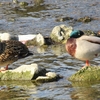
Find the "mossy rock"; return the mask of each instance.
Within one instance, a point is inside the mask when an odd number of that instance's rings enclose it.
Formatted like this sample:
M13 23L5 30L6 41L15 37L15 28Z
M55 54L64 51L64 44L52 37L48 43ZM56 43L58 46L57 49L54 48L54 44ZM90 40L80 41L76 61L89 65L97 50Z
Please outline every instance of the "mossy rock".
M88 67L87 67L78 71L78 72L69 77L70 82L71 81L73 81L76 82L74 81L81 82L81 81L88 82L92 82L96 81L94 82L100 81L100 67L94 67L90 66Z
M44 68L37 65L39 64L34 63L33 64L27 65L22 65L17 68L12 70L8 70L2 71L0 73L0 80L5 81L5 80L8 81L16 81L14 80L18 81L23 80L23 81L30 80L34 80L32 81L41 83L46 82L51 82L59 80L61 78L63 78L61 76L53 72L49 72Z
M0 76L0 80L30 80L34 77L30 74L32 73L29 71L18 73L20 72L14 72L8 71L5 73L1 73Z
M85 17L77 19L77 21L85 23L91 22L93 19L91 17L87 16L85 16Z
M90 30L84 30L82 31L86 34L84 35L89 35L96 36L96 33L94 31Z
M19 5L22 6L28 6L28 3L26 2L20 2Z
M71 17L61 17L56 19L57 22L61 22L69 20L73 20L73 18Z

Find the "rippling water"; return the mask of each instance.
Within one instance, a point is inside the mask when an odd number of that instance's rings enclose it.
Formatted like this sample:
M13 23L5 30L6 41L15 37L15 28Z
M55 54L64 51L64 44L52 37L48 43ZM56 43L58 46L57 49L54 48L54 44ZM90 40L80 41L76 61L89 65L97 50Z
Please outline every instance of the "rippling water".
M0 84L0 100L99 100L100 98L100 82L96 83L90 83L72 82L68 81L68 77L78 71L84 64L85 63L76 59L75 59L68 54L67 54L65 50L64 45L53 45L43 49L45 48L36 47L32 47L28 48L35 54L33 55L23 59L21 59L15 62L9 66L15 68L23 64L27 64L36 63L46 68L47 70L55 72L63 76L64 78L56 82L45 83L39 84L41 83L35 83L31 81L1 81ZM29 5L25 7L20 7L19 4L14 4L13 5L12 0L0 0L0 32L9 32L12 34L35 34L39 32L43 34L45 36L49 36L54 26L62 24L70 25L74 27L76 29L84 29L89 30L98 31L100 27L100 1L98 0L45 0L18 0L21 1L25 1L29 3ZM60 17L72 17L76 19L79 18L83 17L86 16L97 18L97 20L94 20L88 23L77 22L73 22L73 20L69 20L62 22L57 22L56 19ZM95 65L99 66L99 58L95 58L90 64Z

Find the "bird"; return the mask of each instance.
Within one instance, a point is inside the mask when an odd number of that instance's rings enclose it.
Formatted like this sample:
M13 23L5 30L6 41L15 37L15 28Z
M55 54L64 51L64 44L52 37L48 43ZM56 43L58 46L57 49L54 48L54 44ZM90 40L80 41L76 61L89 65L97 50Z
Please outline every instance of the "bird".
M72 56L78 59L86 62L85 66L81 67L84 68L89 67L90 65L89 61L99 56L100 54L100 39L99 37L88 35L90 36L85 35L83 31L79 30L73 30L69 36L69 38L66 43L65 46L67 52Z
M3 69L6 70L8 69L8 65L17 60L21 58L28 57L26 56L32 55L34 54L30 52L26 45L20 42L21 41L11 40L8 40L0 42L0 67L1 65L5 66L7 66ZM0 71L2 71L1 69Z

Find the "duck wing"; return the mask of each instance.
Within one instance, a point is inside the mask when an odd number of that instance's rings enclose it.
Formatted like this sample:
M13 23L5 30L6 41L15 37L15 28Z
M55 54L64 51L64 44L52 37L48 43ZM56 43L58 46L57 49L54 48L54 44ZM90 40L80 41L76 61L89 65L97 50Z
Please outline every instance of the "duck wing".
M0 42L0 53L1 55L4 51L6 46L5 43Z
M77 39L76 40L76 48L75 57L81 60L89 60L94 58L100 55L100 38L92 36L83 36Z
M81 40L79 39L83 40L96 44L100 44L100 38L95 36L87 36L85 35L77 39Z
M0 61L2 61L0 62L14 59L18 60L17 59L26 57L26 56L30 55L30 53L27 47L25 47L27 46L22 43L18 41L12 40L8 40L10 41L6 41L0 42ZM1 47L2 47L2 48L1 49Z

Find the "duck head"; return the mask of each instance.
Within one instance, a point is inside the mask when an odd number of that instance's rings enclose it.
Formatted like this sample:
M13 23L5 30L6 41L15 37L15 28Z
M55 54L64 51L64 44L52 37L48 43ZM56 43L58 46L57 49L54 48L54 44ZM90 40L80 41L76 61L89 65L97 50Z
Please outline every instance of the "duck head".
M83 35L85 34L81 31L79 30L74 30L74 32L73 30L69 36L70 37L67 41L66 45L65 45L67 52L71 55L75 57L75 54L77 46L76 39L82 36Z
M70 38L78 38L82 36L83 35L85 34L81 31L79 30L75 30L73 31L72 31L70 35L69 34Z

